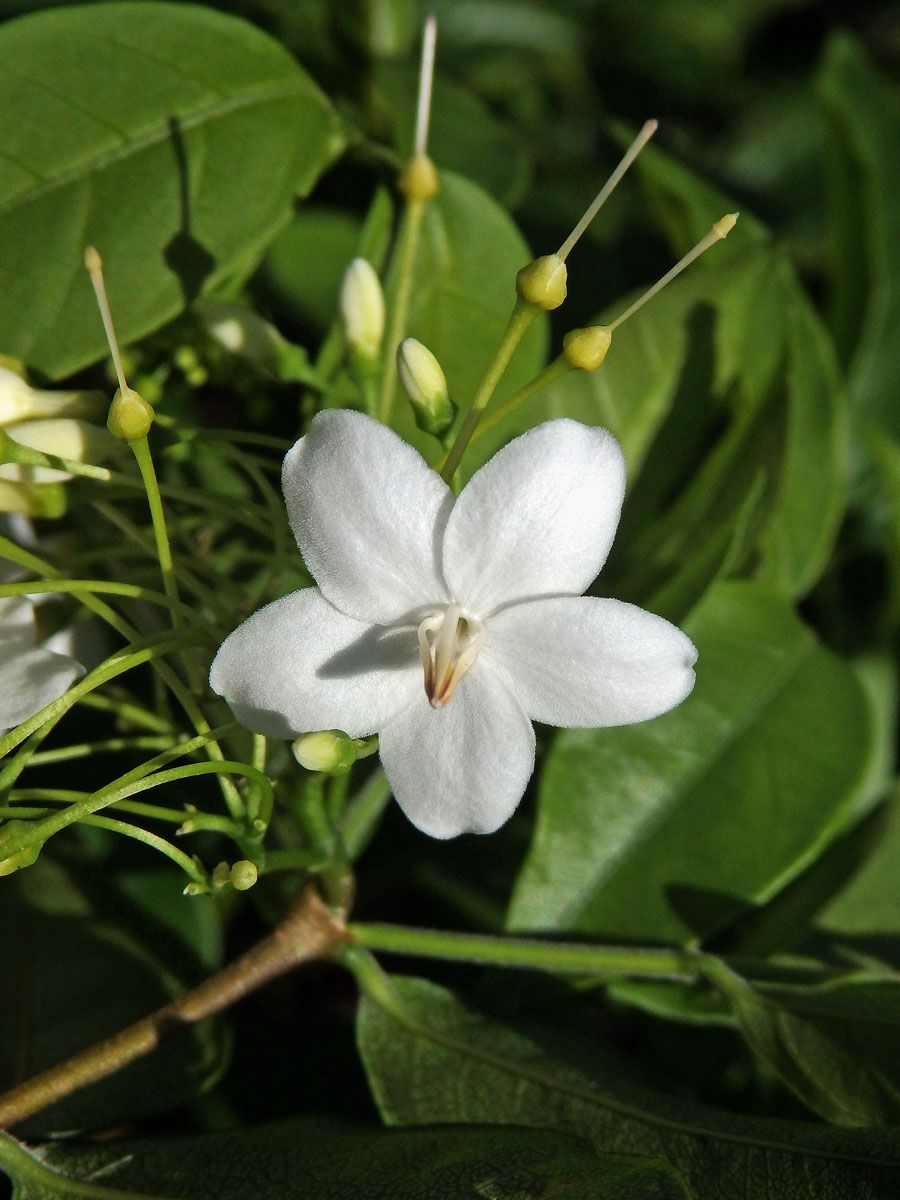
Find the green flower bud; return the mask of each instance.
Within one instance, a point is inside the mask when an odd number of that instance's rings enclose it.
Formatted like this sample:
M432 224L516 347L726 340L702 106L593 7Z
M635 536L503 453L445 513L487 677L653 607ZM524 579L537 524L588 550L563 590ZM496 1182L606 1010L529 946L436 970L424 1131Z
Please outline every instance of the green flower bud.
M536 306L548 310L557 309L566 298L567 269L565 263L558 255L552 254L539 257L518 272L516 279L516 287L519 294L523 299Z
M109 412L106 426L115 438L131 441L146 436L154 420L154 410L137 392L130 388L116 390Z
M350 264L345 272L341 286L339 300L339 313L345 339L355 364L377 365L383 336L385 317L384 297L379 279L374 269L366 259L357 256Z
M230 873L230 880L234 888L239 891L247 890L256 884L258 877L258 870L255 864L248 860L240 860L231 866Z
M564 355L572 367L585 371L593 371L601 365L605 358L611 343L612 332L608 327L600 325L573 330L566 334L563 340Z
M455 406L449 397L445 376L436 358L430 350L415 338L406 338L401 342L397 352L397 364L400 381L412 405L417 425L426 432L439 436L449 428L455 416Z
M408 161L398 177L397 184L399 191L410 200L426 201L434 197L440 188L437 171L431 159L426 154L417 154Z
M335 775L345 774L350 770L357 758L357 748L353 740L344 733L335 729L304 734L297 738L292 745L292 751L297 762L307 770Z

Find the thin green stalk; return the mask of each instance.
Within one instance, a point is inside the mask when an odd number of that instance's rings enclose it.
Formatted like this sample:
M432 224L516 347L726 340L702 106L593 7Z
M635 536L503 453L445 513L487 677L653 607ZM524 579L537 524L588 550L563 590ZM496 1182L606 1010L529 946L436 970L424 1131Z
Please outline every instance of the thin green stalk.
M164 839L138 826L107 817L93 815L81 818L82 823L107 830L139 841L165 855L177 864L189 877L192 881L205 886L208 882L207 874L194 862L192 858Z
M193 827L186 832L218 832L237 842L243 841L244 830L228 818L189 809L178 810L132 800L121 799L113 802L112 806L115 810L176 825L180 828L189 823ZM85 801L92 793L61 789L37 788L23 788L12 791L9 795L10 807L1 811L3 815L18 817L26 815L43 817L57 811L45 808L26 810L18 807L18 801L42 800L46 803L63 803L70 804Z
M475 397L452 446L441 465L440 473L445 482L450 483L466 448L515 350L528 328L541 310L536 306L517 296L516 303L493 359L476 393Z
M64 810L40 821L4 848L5 858L12 858L36 845L42 845L51 837L63 829L116 803L131 796L161 785L183 779L219 772L255 777L256 772L248 764L228 761L208 761L160 771L117 787L111 784L72 804Z
M207 735L211 729L197 702L173 669L158 657L150 657L151 664L181 705L186 715L200 735ZM135 629L111 607L89 592L79 594L79 598L86 607L104 620L123 637L134 645L141 644ZM51 579L60 579L60 571L10 540L0 535L0 554L32 571ZM224 799L233 819L240 819L244 812L243 799L232 781L226 776L220 776L219 780ZM12 731L0 741L0 759L38 726L33 724L17 741L8 742L9 738L22 729ZM213 760L224 760L224 754L214 739L206 743L206 751ZM66 693L66 697L87 695L91 690L84 679L75 688Z
M176 633L183 634L184 624L179 607L180 603L177 583L160 492L148 439L146 434L129 441L140 471L146 492L156 546L158 560L165 593L172 602L172 622ZM181 656L191 690L196 694L202 686L202 681L186 641L181 648Z
M177 731L169 721L135 703L120 697L114 697L93 693L83 697L81 702L83 706L112 714L119 719L150 730L155 730L164 735L168 735L169 740L178 736Z
M390 421L397 376L396 358L397 350L405 332L413 277L413 270L419 234L427 201L410 196L406 203L404 220L398 250L398 265L397 282L385 346L383 370L377 408L378 418L387 425Z
M162 750L171 745L171 736L145 736L110 738L94 742L85 742L32 753L30 760L31 766L44 765L90 757L99 754L133 750Z
M494 412L481 423L479 428L474 431L470 440L474 443L498 423L510 415L532 396L574 369L565 357L561 355L547 366L533 379L517 391Z
M141 550L149 557L154 557L152 541L146 537L134 522L113 506L100 501L94 501L93 506L102 516L122 532ZM208 587L199 580L195 574L179 561L177 556L173 556L176 571L184 588L206 603L214 602L218 594L216 590ZM103 554L108 557L108 551L104 549ZM120 549L116 554L122 554Z
M356 942L372 950L466 962L484 963L505 967L581 973L612 978L626 977L694 981L702 974L698 966L699 955L692 951L628 946L601 946L520 938L447 932L376 923L350 923L347 928Z
M26 581L0 584L0 597L47 593L76 594L84 592L122 596L168 608L174 618L180 617L193 619L195 613L178 599L138 585L102 580L57 579L40 581Z

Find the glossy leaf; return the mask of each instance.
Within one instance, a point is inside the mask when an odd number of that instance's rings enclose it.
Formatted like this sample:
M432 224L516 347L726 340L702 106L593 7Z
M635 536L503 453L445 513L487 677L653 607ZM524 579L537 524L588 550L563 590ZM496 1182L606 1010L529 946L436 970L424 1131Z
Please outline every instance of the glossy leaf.
M895 1194L900 1142L896 1131L834 1131L818 1125L740 1116L644 1087L596 1041L561 1030L495 1021L464 1005L455 995L424 980L394 977L393 1016L369 1000L363 1001L357 1033L371 1088L385 1120L396 1125L491 1121L554 1128L588 1138L598 1150L660 1156L681 1172L695 1195L706 1200L773 1200L887 1200Z
M687 941L710 934L748 907L772 897L814 859L849 819L879 745L864 694L852 670L821 646L786 603L760 584L733 582L714 587L684 626L699 649L696 690L681 706L654 721L626 728L561 732L551 747L539 788L537 824L533 844L517 881L508 918L510 929L578 930L604 936Z
M852 408L866 418L874 419L895 436L900 435L896 383L900 369L900 347L896 332L900 316L900 283L896 268L896 249L900 233L900 218L893 167L900 152L900 88L874 69L861 45L848 35L840 34L829 42L817 84L833 136L833 244L839 269L835 273L834 317L837 337L850 362L849 390Z
M52 377L66 375L107 353L82 257L86 245L95 244L103 256L120 338L126 342L152 331L182 310L191 299L252 262L289 217L294 196L305 194L345 143L344 131L328 101L286 51L256 28L212 9L179 4L117 3L54 9L13 21L0 28L0 105L6 115L0 146L6 165L0 196L0 240L5 248L0 271L0 321L5 349Z
M486 1200L551 1200L576 1195L584 1200L689 1200L689 1194L672 1168L636 1157L599 1154L580 1138L544 1130L471 1127L402 1131L356 1129L328 1121L306 1119L253 1129L192 1137L129 1140L81 1147L55 1146L44 1150L39 1161L8 1139L0 1140L0 1166L15 1180L14 1200L124 1200L128 1197L213 1197L223 1200L355 1200L456 1200L462 1196ZM68 1176L80 1182L74 1187L65 1183Z

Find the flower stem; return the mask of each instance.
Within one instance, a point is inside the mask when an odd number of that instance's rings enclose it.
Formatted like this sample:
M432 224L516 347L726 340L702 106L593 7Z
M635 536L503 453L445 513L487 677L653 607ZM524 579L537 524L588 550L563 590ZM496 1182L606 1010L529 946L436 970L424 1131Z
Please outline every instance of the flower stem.
M507 417L532 396L574 369L565 357L561 355L547 366L535 377L516 392L485 420L473 434L471 440L476 441L498 423Z
M517 297L516 303L493 359L478 389L472 405L463 422L452 446L441 465L440 473L445 482L450 483L466 448L489 403L494 391L523 335L541 310L538 306Z
M106 1077L156 1049L167 1036L222 1011L272 979L303 963L329 957L349 938L341 917L328 909L310 886L295 907L269 935L245 954L189 992L150 1015L53 1068L43 1072L0 1096L0 1128L9 1128L88 1085Z
M417 243L427 201L414 197L409 197L406 204L405 215L398 251L398 268L397 283L384 352L384 364L376 416L385 424L389 424L397 378L396 353L406 327Z
M157 555L165 593L172 602L172 620L176 635L183 632L182 615L178 609L179 599L178 588L159 487L147 436L145 434L129 441L140 471L146 492L157 551ZM201 682L196 665L185 642L180 648L182 659L191 689L195 694L200 690Z
M578 943L553 942L533 939L447 932L376 923L351 923L347 928L355 942L372 950L457 961L488 963L498 966L621 977L694 981L700 976L697 953L686 950L627 946L601 946Z

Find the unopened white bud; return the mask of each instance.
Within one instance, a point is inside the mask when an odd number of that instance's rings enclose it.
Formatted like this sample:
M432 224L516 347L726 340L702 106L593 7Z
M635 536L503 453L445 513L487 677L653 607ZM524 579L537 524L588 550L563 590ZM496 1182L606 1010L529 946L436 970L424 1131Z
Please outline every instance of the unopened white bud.
M102 428L83 421L70 418L48 418L22 421L9 426L4 432L15 442L33 450L78 462L96 462L115 453L116 445L112 437ZM70 479L71 475L65 471L42 466L34 466L23 462L8 461L0 465L0 479L38 483L60 482Z
M397 355L397 364L400 380L413 408L417 424L427 432L440 436L452 423L456 411L449 397L446 380L442 368L433 353L415 338L406 338L399 344Z
M68 392L36 389L30 386L25 378L12 369L0 365L0 428L14 423L38 418L68 415L86 415L92 398L88 393Z
M379 355L384 329L385 314L384 299L380 282L374 269L366 259L357 256L350 264L345 272L340 290L339 309L342 327L347 344L352 354L365 361L376 361Z

